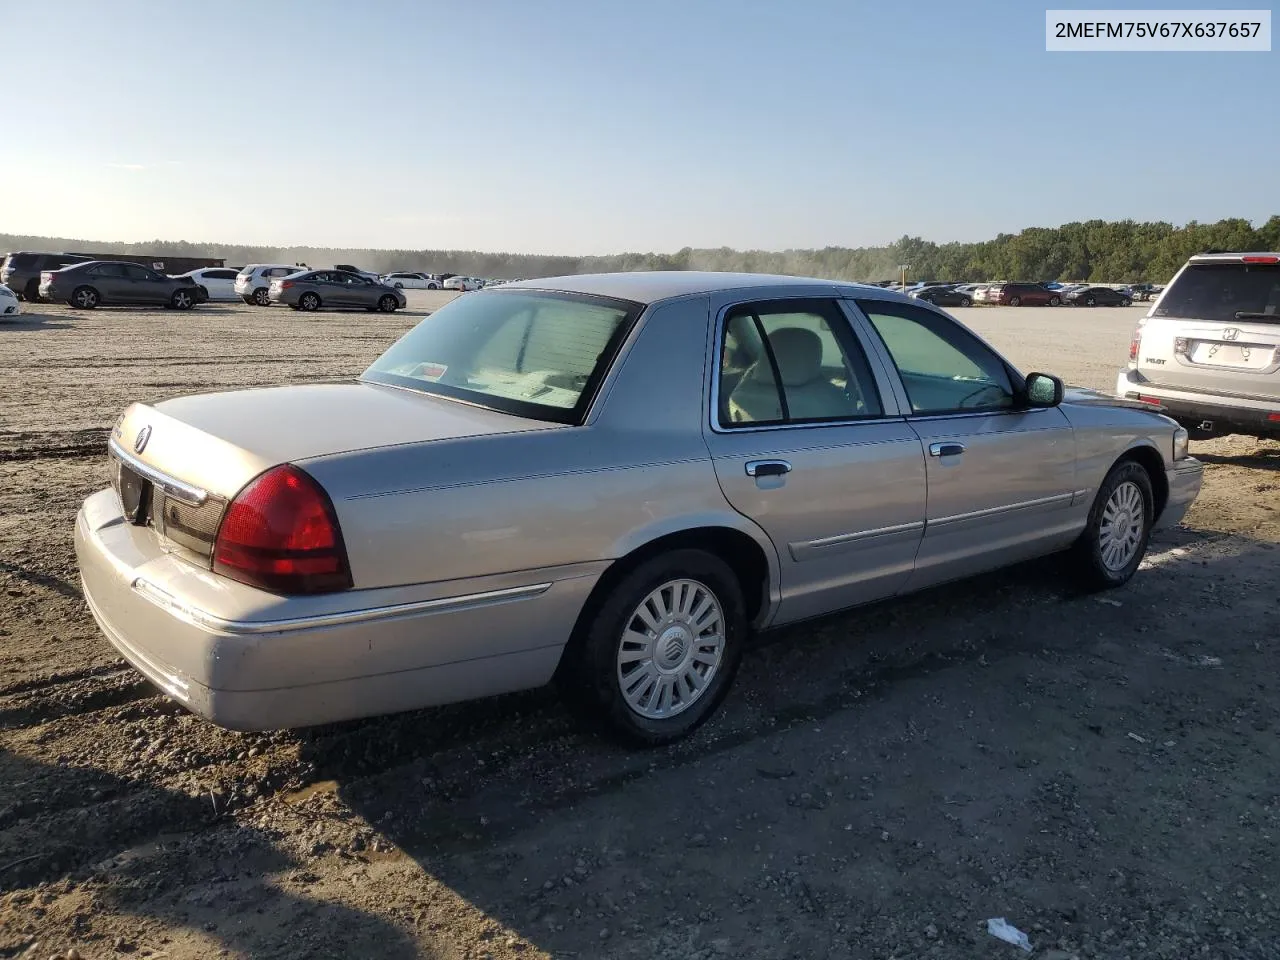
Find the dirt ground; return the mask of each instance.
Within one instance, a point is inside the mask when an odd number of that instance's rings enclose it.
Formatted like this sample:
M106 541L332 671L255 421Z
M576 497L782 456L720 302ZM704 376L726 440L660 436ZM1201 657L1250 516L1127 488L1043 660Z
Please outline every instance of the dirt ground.
M683 745L630 753L578 728L551 694L539 692L296 733L235 735L185 714L124 665L96 630L81 598L70 540L81 498L103 486L107 428L126 403L188 392L352 376L442 297L415 293L407 314L319 314L211 304L191 313L37 307L0 330L0 368L9 372L0 402L0 957L246 957L988 958L1023 955L985 932L987 918L1003 917L1027 933L1039 958L1280 958L1280 738L1277 624L1280 620L1280 445L1235 437L1192 446L1207 465L1206 488L1181 529L1159 536L1134 583L1103 598L1077 595L1054 559L758 638L721 715ZM988 309L957 311L1023 366L1109 389L1139 310Z

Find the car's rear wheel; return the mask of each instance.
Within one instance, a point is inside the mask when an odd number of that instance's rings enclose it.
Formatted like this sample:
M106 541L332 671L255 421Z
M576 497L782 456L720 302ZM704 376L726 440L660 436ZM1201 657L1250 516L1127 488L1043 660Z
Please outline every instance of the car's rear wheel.
M253 303L259 306L270 306L269 291L265 288L258 288L253 291L252 298Z
M427 288L429 290L438 290L439 288L438 284L434 283L428 283Z
M317 294L310 292L306 292L300 297L298 303L300 309L307 312L313 312L318 310L321 305L321 300Z
M39 302L39 280L33 279L27 283L23 291L23 298L28 302L35 303Z
M76 288L72 295L69 303L74 307L81 309L94 309L100 303L100 298L98 292L91 287L85 286Z
M171 297L170 305L173 309L182 310L189 310L194 306L195 298L190 290L181 289L174 292Z
M1086 527L1075 546L1075 554L1084 586L1098 590L1118 587L1128 582L1137 570L1146 552L1154 517L1154 499L1151 479L1144 466L1126 459L1113 467L1100 487L1088 517Z
M732 570L721 558L699 549L681 549L646 560L624 575L588 613L564 656L573 658L563 670L576 704L607 724L609 731L632 743L655 746L683 738L713 715L731 685L741 657L747 626L742 590Z
M1061 298L1055 295L1049 299L1049 305L1053 307L1058 307L1061 303Z
M1021 298L1015 296L1010 299L1009 305L1013 307L1017 307L1021 305Z
M378 302L378 309L383 312L393 312L398 309L399 303L395 296L388 294L380 298Z

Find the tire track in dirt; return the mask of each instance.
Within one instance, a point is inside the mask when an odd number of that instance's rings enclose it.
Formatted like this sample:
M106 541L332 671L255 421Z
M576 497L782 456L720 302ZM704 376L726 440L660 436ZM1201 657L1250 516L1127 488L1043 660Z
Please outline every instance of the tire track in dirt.
M69 432L57 431L0 434L0 443L9 442L12 446L0 446L0 463L21 463L41 459L85 459L93 457L105 457L110 427L94 427Z

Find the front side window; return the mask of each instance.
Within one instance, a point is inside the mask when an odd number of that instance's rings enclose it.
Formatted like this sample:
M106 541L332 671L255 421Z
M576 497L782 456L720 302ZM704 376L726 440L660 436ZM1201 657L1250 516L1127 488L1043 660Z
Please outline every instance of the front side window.
M609 298L547 293L493 293L471 298L459 298L430 315L397 342L364 372L362 379L436 394L535 419L566 423L579 423L641 307L635 304Z
M909 305L885 301L859 300L858 304L882 339L897 368L915 414L933 414L1010 409L1015 406L1015 397L1005 364L976 338L954 322L939 314Z
M882 406L870 368L838 306L832 301L803 300L756 303L733 308L725 317L718 383L720 426L731 428L798 423L819 423L882 416Z

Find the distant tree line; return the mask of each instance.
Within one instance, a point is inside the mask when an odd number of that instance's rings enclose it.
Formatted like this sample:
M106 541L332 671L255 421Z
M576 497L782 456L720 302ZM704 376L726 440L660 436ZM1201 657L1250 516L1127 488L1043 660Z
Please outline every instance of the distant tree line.
M1258 229L1245 219L1226 219L1209 224L1094 220L1067 224L1054 228L1030 228L977 243L935 243L907 235L887 246L851 248L839 247L777 251L685 248L674 253L628 253L604 256L551 256L451 250L411 250L249 246L164 240L133 244L0 234L0 249L19 250L109 252L223 258L233 267L256 262L304 263L317 267L349 262L381 273L402 270L451 273L501 279L597 272L647 270L719 270L813 276L836 279L871 281L897 278L899 264L910 264L909 278L943 280L1066 280L1112 282L1166 281L1192 254L1208 251L1280 250L1280 215L1273 215Z

